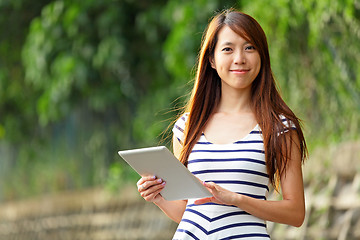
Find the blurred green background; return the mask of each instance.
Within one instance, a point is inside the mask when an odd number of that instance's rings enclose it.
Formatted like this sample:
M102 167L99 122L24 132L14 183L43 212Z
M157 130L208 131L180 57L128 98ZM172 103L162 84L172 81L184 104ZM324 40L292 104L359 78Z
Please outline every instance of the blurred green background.
M297 115L302 119L310 152L319 147L359 139L360 127L360 1L306 0L301 1L279 0L167 0L36 0L0 0L0 202L8 201L43 194L101 186L116 190L126 182L135 181L138 177L117 155L118 150L162 144L170 144L171 124L188 95L194 75L194 69L202 35L210 17L217 11L230 7L235 7L255 17L263 27L268 37L273 70L284 98Z

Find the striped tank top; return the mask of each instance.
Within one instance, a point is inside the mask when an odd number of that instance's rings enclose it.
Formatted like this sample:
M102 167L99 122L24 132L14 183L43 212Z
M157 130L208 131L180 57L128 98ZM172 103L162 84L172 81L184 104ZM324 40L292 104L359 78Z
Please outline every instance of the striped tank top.
M265 159L264 146L260 127L257 125L249 134L240 140L230 144L214 144L208 141L203 133L195 145L188 159L188 169L197 177L203 181L211 181L231 191L258 199L266 200L269 189L269 177L266 170ZM251 215L235 206L222 205L214 203L208 203L200 205L194 205L194 199L189 199L185 211L172 240L179 240L198 239L202 240L239 239L270 239L266 226L266 221ZM183 138L185 126L188 115L186 112L175 124L173 130L174 134L180 142Z

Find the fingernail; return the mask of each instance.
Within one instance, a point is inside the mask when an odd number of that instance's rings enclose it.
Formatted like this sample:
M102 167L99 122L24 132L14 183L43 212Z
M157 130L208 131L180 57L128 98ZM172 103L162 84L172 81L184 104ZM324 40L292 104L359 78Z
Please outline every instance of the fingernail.
M164 180L161 179L158 179L157 182L160 183Z
M152 176L152 179L156 179L156 176Z
M166 183L167 182L162 182L161 185L165 185Z

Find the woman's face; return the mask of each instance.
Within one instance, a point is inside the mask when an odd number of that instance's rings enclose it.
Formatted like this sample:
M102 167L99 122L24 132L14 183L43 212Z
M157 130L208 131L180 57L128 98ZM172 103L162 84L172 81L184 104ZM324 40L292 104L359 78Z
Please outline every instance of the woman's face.
M261 66L261 60L258 52L253 45L232 30L228 26L224 26L218 33L218 40L214 52L214 57L210 60L212 68L214 68L217 72L222 81L222 89L226 89L228 87L239 90L250 89L252 83L259 73Z

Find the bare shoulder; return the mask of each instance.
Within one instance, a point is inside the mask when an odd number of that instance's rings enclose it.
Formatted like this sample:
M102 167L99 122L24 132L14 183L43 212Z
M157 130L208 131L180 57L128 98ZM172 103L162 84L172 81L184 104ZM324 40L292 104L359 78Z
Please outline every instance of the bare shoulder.
M174 134L173 139L173 154L174 154L176 158L180 159L180 155L183 147L177 137Z

